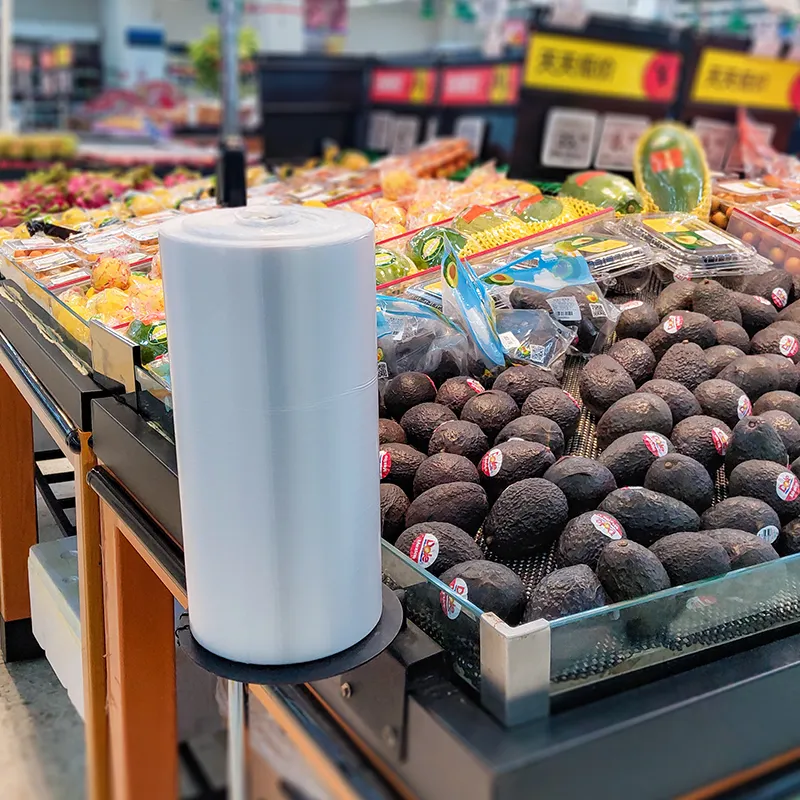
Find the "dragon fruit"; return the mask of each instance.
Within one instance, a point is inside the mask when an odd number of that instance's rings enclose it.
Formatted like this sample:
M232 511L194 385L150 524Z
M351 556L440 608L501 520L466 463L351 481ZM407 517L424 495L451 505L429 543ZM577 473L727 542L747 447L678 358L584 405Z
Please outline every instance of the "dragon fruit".
M125 190L123 184L111 177L92 173L78 173L68 178L66 189L67 194L72 200L72 204L82 208L97 208L106 204L110 199L119 195Z

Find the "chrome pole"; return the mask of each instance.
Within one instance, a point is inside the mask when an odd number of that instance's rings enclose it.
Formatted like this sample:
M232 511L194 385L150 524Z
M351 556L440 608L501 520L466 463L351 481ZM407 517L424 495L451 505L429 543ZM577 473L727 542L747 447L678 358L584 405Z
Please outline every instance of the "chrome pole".
M246 736L244 684L233 680L228 680L228 734L227 757L227 778L228 788L227 797L231 800L247 800L246 759Z

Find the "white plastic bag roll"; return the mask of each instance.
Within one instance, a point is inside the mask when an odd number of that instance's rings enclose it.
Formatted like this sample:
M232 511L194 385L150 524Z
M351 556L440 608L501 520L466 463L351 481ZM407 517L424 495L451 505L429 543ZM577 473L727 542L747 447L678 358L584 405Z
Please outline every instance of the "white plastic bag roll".
M225 658L252 664L275 665L304 662L333 655L357 643L375 627L381 614L380 532L373 223L361 215L328 209L262 206L254 208L220 209L176 218L160 227L160 243L166 305L189 607L193 635L204 647Z

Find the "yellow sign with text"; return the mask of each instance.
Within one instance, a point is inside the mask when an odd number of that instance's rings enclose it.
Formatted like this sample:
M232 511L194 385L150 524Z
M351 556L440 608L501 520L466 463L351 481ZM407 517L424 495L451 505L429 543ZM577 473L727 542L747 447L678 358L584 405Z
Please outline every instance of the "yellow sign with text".
M800 110L800 63L752 56L747 53L713 49L703 50L695 77L691 97L694 102L718 105L741 106L789 111Z
M636 100L665 103L672 102L677 94L682 59L678 53L581 38L533 32L529 40L524 77L525 87L548 91L620 97Z

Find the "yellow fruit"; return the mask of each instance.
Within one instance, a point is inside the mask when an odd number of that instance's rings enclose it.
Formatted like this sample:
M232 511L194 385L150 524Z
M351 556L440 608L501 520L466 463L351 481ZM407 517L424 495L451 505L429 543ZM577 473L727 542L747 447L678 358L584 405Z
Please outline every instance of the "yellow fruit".
M109 288L98 292L91 297L87 303L87 311L90 317L100 316L104 318L104 321L119 316L124 317L128 315L132 321L133 317L128 310L126 315L126 310L129 300L128 294L120 289L116 288Z
M131 278L130 269L127 264L120 259L111 257L101 259L98 263L92 270L92 285L94 289L100 291L114 287L118 289L126 289L130 286Z
M85 211L77 207L73 207L64 212L61 217L62 224L67 225L76 225L82 222L87 221L88 217Z
M30 234L26 224L22 223L13 229L11 238L18 239L23 239L30 238Z
M151 195L140 194L133 197L129 204L129 210L135 216L139 217L158 212L164 210L164 205L158 199Z

